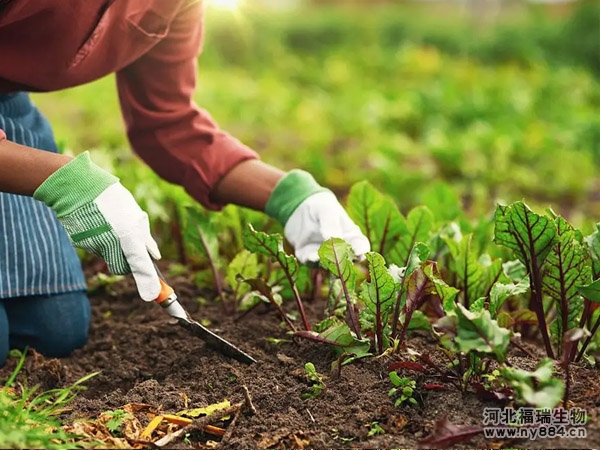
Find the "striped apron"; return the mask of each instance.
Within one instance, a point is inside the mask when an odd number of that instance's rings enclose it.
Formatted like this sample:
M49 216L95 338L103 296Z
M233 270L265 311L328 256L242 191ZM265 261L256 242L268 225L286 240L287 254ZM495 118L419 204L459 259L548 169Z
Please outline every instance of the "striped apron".
M85 290L86 284L79 259L65 231L58 221L53 211L40 202L30 197L4 193L0 193L0 299L36 295L61 293ZM0 94L0 128L4 130L9 140L27 146L56 153L58 151L50 125L33 104L27 93Z

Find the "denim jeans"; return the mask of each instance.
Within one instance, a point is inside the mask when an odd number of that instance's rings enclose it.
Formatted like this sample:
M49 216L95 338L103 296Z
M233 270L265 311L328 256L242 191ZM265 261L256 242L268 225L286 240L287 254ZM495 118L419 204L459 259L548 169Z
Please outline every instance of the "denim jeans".
M60 294L32 296L7 299L0 299L0 366L4 365L10 349L15 348L21 350L28 346L49 357L60 357L67 356L74 350L83 346L87 341L91 311L89 300L85 292L80 291Z

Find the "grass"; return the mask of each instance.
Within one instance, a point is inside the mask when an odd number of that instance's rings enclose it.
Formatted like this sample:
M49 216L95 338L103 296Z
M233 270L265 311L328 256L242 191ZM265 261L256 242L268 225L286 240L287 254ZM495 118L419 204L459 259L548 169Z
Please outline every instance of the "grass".
M25 354L22 354L15 369L0 391L0 448L34 448L61 449L80 448L77 444L78 436L64 431L61 424L60 415L75 397L77 391L83 388L82 384L97 374L95 373L89 374L68 387L39 392L37 386L32 388L16 383L17 376L21 370L25 361Z

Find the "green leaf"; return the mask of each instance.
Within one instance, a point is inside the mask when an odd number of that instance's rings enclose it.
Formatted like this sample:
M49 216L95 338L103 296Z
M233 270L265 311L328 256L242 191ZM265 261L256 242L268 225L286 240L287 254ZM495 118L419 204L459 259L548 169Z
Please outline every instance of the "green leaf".
M581 295L591 302L600 303L600 279L598 279L589 284L578 287L578 291L579 291Z
M273 305L278 312L282 320L286 323L290 330L295 331L295 328L288 316L282 308L282 296L275 292L273 288L266 283L262 278L255 278L253 279L244 279L243 281L251 286L252 289L260 299Z
M542 294L542 267L557 238L557 231L553 220L537 214L532 211L522 202L517 202L509 206L498 205L495 215L495 231L494 240L497 244L512 249L519 260L527 267L532 295L530 305L537 315L540 329L547 355L554 358L554 354L548 333Z
M511 284L513 283L506 284L498 282L493 285L490 294L490 304L489 308L492 319L497 316L500 309L507 299L513 296L522 294L528 291L530 286L529 278L526 276L516 284Z
M360 328L354 312L356 276L353 260L355 255L350 244L339 238L331 238L322 243L318 251L321 265L341 281L342 288L347 305L347 311L350 317L350 324L352 329L359 339L361 339Z
M379 254L375 252L369 252L365 255L369 268L369 275L370 281L365 281L362 285L361 296L368 311L367 317L371 318L375 332L377 352L382 355L384 349L384 335L385 331L388 327L389 318L392 312L399 285L389 273L385 265L384 258Z
M590 235L585 237L584 241L588 248L589 253L591 257L593 265L592 269L594 278L598 278L600 275L600 223L596 223L596 230Z
M467 353L473 351L478 353L493 356L500 362L504 362L510 341L510 331L499 326L497 322L491 318L489 311L485 310L475 313L468 310L460 304L457 304L456 314L458 319L457 326L457 335L455 341L460 352Z
M350 329L347 324L336 318L329 318L320 326L314 328L320 330L319 332L302 330L294 333L295 336L303 337L311 340L330 345L335 352L339 356L345 353L355 355L344 360L343 365L347 364L357 359L372 355L369 351L371 342L367 339L357 339Z
M187 214L183 234L184 240L190 243L194 249L198 250L211 261L217 262L219 254L219 246L218 233L215 225L211 222L209 217L204 214L196 207L188 207L186 210Z
M469 305L482 295L482 290L479 286L483 278L483 269L479 262L475 253L471 249L471 244L472 234L462 236L460 243L453 239L445 239L453 259L453 266L458 282L456 287L460 289L464 304Z
M421 307L426 296L438 293L434 283L426 274L425 270L429 270L429 273L435 273L433 267L438 265L433 261L426 261L414 270L405 280L405 302L403 306L404 323L402 330L402 336L404 336L407 327L411 320L412 315L414 311Z
M550 328L559 350L562 349L562 335L570 329L578 326L580 316L583 309L583 299L579 294L578 287L591 282L591 271L587 251L579 241L574 228L563 217L556 217L555 221L557 232L557 238L545 262L542 283L544 293L554 300L556 306L557 316L556 322Z
M408 257L405 272L405 278L411 275L411 273L429 258L430 253L430 249L425 243L421 242L416 242L413 247Z
M408 326L408 331L417 330L431 331L432 329L431 325L427 317L423 312L419 310L415 310L412 315L411 319Z
M528 268L529 273L538 274L541 267L556 240L556 228L552 220L544 216L539 215L530 210L523 202L517 202L509 206L498 205L495 214L494 242L513 250L518 259Z
M480 297L472 303L471 304L469 308L469 311L474 312L479 312L483 310L485 306L486 297Z
M295 276L299 266L297 259L293 256L285 253L283 246L283 239L281 235L277 234L268 234L260 231L256 231L250 223L244 231L244 244L249 251L269 256L272 260L276 261L293 277Z
M427 186L426 186L422 195L422 204L426 206L431 210L436 212L436 219L439 221L448 222L454 220L463 214L462 211L461 201L454 189L446 183L441 181L439 181Z
M249 287L247 284L243 284L243 279L247 279L256 278L259 273L259 269L257 255L245 249L244 249L238 253L228 265L225 279L234 292L237 298L241 297L249 291Z
M411 210L406 218L406 228L401 230L401 234L395 245L385 255L388 263L404 267L408 266L409 255L417 242L427 242L432 228L434 220L433 215L429 209L423 206L419 206Z
M454 310L455 306L455 299L459 292L459 290L447 284L442 278L437 267L437 263L425 265L423 271L426 276L433 284L433 289L435 293L441 300L444 311L448 312Z
M294 283L297 289L300 294L309 292L312 285L310 268L306 265L300 264L294 275ZM285 271L282 268L272 271L269 281L274 285L276 280L281 287L280 294L285 298L293 298L294 294L292 287L286 281Z
M517 402L520 404L526 404L538 408L553 408L559 404L563 397L565 387L563 382L559 379L553 377L553 361L549 358L544 358L535 371L531 372L516 368L510 367L501 367L501 371L504 378L515 391Z
M399 211L393 199L380 193L368 181L362 181L353 185L347 198L347 210L349 215L361 229L370 242L373 250L383 255L387 254L408 231L406 221Z
M514 282L519 282L528 275L527 268L521 261L517 260L511 260L513 261L508 261L502 264L504 275L509 279Z

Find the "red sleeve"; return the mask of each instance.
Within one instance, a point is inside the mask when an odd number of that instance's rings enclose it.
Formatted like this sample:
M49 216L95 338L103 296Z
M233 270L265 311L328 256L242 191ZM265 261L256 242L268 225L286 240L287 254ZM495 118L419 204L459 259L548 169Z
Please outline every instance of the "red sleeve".
M255 152L219 128L206 111L199 109L192 99L197 77L197 59L202 43L203 26L202 22L203 10L201 1L181 11L171 24L168 35L145 55L117 73L117 82L120 101L129 139L134 150L158 175L170 182L182 185L190 195L209 209L217 210L225 206L211 201L210 193L221 178L235 166L245 160L259 158Z

